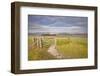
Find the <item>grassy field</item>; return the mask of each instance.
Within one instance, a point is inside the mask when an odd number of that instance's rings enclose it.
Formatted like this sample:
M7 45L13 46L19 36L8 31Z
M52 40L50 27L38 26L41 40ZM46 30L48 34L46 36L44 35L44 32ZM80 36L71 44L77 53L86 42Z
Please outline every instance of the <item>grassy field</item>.
M88 50L87 44L88 46L87 42L87 38L85 37L66 37L68 36L62 37L57 37L56 35L56 48L58 51L58 52L62 54L64 59L66 58L66 59L81 58L87 58L88 57L88 53L87 48ZM31 36L31 34L28 38L28 60L45 60L54 59L58 59L52 55L47 52L49 51L47 51L49 47L53 44L54 44L54 40L52 36L50 39L50 36L44 36L42 42L43 47L41 48L36 46L35 41L34 43L33 38L35 38L35 36Z
M88 49L87 44L87 38L75 37L71 37L67 39L57 39L57 50L61 53L63 54L64 58L68 58L66 59L70 58L68 59L75 58L87 58L88 56L88 54L87 47Z

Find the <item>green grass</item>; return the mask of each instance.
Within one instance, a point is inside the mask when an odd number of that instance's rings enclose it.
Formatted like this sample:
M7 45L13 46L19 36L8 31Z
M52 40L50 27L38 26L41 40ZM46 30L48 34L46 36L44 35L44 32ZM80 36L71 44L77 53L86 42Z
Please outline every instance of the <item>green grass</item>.
M53 59L55 58L46 51L48 49L46 48L41 48L43 49L38 48L34 48L29 51L29 55L28 56L29 60L44 60Z
M61 53L63 54L64 58L71 58L69 59L74 58L87 58L88 56L88 54L87 47L88 49L87 44L87 39L86 38L74 37L70 37L69 39L65 38L67 39L57 39L57 50Z
M68 36L62 37L57 37L56 35L57 42L56 40L57 44L56 42L56 48L60 54L61 53L64 57L64 59L68 59L79 58L87 58L88 56L88 47L87 38L83 37L66 37ZM47 37L49 36L44 36L43 41L42 40L43 47L41 48L37 47L36 44L35 45L32 39L36 36L29 36L28 39L28 60L43 60L58 59L47 52L48 48L53 44L54 44L54 39L52 38Z

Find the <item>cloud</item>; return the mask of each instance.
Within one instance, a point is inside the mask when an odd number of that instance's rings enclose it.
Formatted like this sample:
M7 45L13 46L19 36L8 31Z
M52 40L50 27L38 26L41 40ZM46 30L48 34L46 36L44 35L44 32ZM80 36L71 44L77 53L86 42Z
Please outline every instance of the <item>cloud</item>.
M29 20L28 25L28 32L30 33L39 32L43 32L58 33L64 32L69 33L87 33L87 24L88 26L87 22L88 24L87 20L88 21L87 17L77 17L63 16L39 16L31 15L33 16L29 16L28 22Z

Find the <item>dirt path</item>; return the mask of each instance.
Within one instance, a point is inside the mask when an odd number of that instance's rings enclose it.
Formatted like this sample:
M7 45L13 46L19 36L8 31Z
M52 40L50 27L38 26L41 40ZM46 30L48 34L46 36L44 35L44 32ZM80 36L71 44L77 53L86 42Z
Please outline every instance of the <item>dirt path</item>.
M48 50L49 53L57 58L63 58L63 56L59 53L55 47L55 45L51 45Z

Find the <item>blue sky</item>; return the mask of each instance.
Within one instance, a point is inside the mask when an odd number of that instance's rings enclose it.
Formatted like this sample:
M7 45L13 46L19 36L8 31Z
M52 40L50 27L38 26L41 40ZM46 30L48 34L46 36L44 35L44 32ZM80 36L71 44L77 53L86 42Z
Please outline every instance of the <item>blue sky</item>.
M87 33L88 19L87 17L82 17L68 16L53 16L39 15L29 15L28 18L28 32L30 33L34 33L39 32L37 33L42 32L57 33Z

